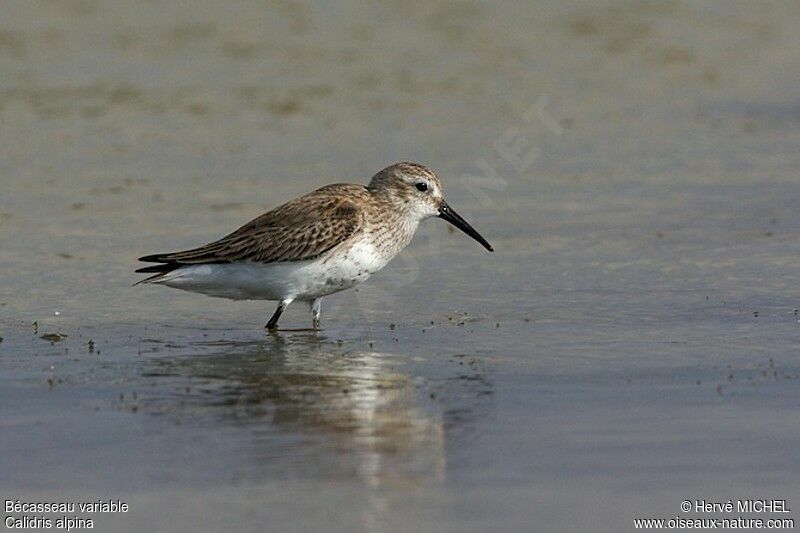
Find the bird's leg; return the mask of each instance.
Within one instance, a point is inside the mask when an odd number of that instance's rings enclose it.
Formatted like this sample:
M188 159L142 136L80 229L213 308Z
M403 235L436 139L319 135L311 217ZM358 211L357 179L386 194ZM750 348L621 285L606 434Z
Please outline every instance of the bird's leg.
M273 330L277 329L277 323L280 317L283 312L288 306L292 301L291 299L286 299L281 301L276 310L265 326L268 330Z
M313 329L320 329L320 324L321 308L322 296L313 300L310 304L310 309L312 313L312 323Z
M286 306L281 302L272 316L267 323L265 327L270 330L277 329L277 322L280 317Z

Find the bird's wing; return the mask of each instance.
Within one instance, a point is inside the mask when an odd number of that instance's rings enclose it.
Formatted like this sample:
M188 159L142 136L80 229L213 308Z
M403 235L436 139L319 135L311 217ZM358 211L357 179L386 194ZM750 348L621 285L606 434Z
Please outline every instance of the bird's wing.
M343 195L333 186L328 186L289 202L262 215L221 239L198 248L173 253L157 254L141 257L140 261L164 264L141 268L136 272L161 272L184 265L210 263L248 262L267 263L309 260L316 258L352 237L362 229L364 221L363 210L347 195Z

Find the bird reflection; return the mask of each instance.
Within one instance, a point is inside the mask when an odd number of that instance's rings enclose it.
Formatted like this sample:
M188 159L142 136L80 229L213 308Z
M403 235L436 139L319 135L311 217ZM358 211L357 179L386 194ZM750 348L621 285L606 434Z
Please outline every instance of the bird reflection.
M146 411L172 417L177 423L221 425L245 431L233 442L257 464L262 474L325 477L355 477L377 485L388 483L418 483L442 479L445 467L445 442L442 416L426 405L427 394L421 391L410 376L399 371L405 358L371 351L351 351L314 333L292 333L252 342L224 341L197 343L193 347L202 352L152 360L142 375L150 380L161 378L162 386L141 400Z

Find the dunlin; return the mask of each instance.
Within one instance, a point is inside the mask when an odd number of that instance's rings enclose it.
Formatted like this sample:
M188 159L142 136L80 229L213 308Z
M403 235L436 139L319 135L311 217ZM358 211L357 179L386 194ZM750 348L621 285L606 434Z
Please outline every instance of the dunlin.
M144 256L139 260L159 264L140 268L136 272L156 274L137 283L159 284L218 297L240 300L250 299L279 301L279 306L265 326L274 330L282 313L295 300L308 302L312 312L314 329L319 328L322 297L347 289L364 282L374 273L380 270L411 241L421 220L437 216L451 223L492 252L492 246L445 202L440 180L432 170L423 165L405 162L389 166L373 176L367 186L352 184L332 184L290 201L254 219L227 236L204 246L184 251Z

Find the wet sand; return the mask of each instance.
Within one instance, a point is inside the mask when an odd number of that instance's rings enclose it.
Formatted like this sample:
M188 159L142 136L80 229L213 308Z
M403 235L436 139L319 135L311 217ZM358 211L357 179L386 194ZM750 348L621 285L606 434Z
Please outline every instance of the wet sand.
M0 488L4 498L67 501L122 499L131 512L96 517L99 531L245 531L278 525L281 531L330 530L632 530L634 517L675 517L684 499L781 498L800 506L800 362L800 273L800 174L800 9L790 2L590 2L406 4L329 6L321 2L120 3L87 0L55 3L6 2L0 5L0 385ZM218 300L159 287L133 287L137 256L203 244L285 200L332 181L363 182L388 163L408 159L429 164L441 175L451 204L496 247L493 255L437 219L424 224L410 248L364 286L325 299L322 332L264 333L273 303ZM298 304L284 314L286 327L307 327L311 316Z

